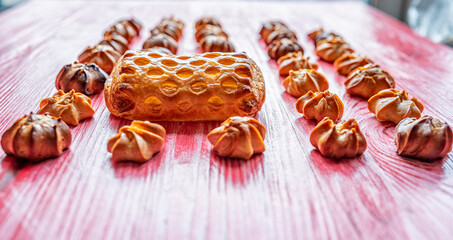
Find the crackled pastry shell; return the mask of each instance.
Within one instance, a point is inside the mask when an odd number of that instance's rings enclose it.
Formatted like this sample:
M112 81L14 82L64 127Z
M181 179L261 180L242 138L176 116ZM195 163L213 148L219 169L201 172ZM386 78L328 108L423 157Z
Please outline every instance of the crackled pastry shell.
M277 62L279 66L279 74L282 76L287 76L291 70L295 71L303 69L312 69L317 70L319 66L315 63L311 62L309 57L304 58L303 53L301 52L291 52L279 58Z
M315 92L309 91L297 100L296 104L296 108L298 112L304 114L304 117L308 119L315 119L316 121L320 121L326 117L333 120L335 122L340 119L343 115L344 110L344 106L340 98L335 94L333 94L328 91L320 92Z
M204 38L200 41L200 47L203 51L204 52L234 52L235 50L234 46L228 38L221 36L217 36L211 35Z
M176 41L168 35L164 34L161 34L163 33L152 36L144 42L143 47L144 50L155 47L161 47L169 49L173 54L176 54L178 46Z
M67 124L75 126L79 124L79 122L85 119L90 118L94 115L95 112L91 105L92 102L90 98L86 96L81 93L77 93L73 90L67 93L60 90L50 98L45 98L40 102L38 114L47 114L54 117L59 118Z
M120 60L112 74L112 78L107 80L104 93L107 107L113 115L133 120L168 121L222 121L232 116L252 116L260 110L265 98L265 87L261 71L252 59L243 53L208 53L191 56L177 56L130 50Z
M409 98L406 91L399 91L395 89L387 89L381 91L369 99L367 106L370 111L376 115L377 120L382 121L389 121L397 124L403 119L409 117L419 118L424 108L423 104L418 101L415 97Z
M119 129L119 133L108 141L107 146L108 151L113 154L111 159L113 162L130 161L141 163L148 161L154 154L160 151L163 145L166 134L165 130L161 125L144 121L133 121L130 126L124 126Z
M303 55L303 48L296 41L289 39L285 38L283 39L277 40L272 42L268 47L268 53L269 57L275 60L279 59L279 58L284 56L289 53L298 52L302 53Z
M55 82L56 88L68 92L72 90L83 93L88 95L98 93L102 91L104 87L104 84L108 76L107 74L94 63L85 64L77 62L73 62L75 63L65 65L60 71L57 76Z
M452 150L453 134L451 129L448 124L430 116L426 115L420 118L405 118L398 124L395 130L395 143L397 147L397 154L399 155L421 159L427 161L432 161L443 158Z
M93 47L89 47L84 50L78 58L78 61L82 63L94 63L107 73L110 74L116 63L122 55L111 47L106 45L99 45L99 44Z
M265 151L265 146L263 141L265 137L266 130L264 126L255 119L248 117L231 117L221 124L221 126L211 131L207 137L211 144L214 145L214 151L220 156L225 157L245 159L250 159L252 155L261 153Z
M371 60L365 57L355 53L347 53L342 55L342 56L335 60L333 64L337 72L341 75L346 76L354 70L359 67L362 67L372 62Z
M320 73L315 70L311 69L304 69L297 71L290 71L289 76L282 82L287 92L291 95L298 98L305 94L309 91L317 92L324 91L328 89L329 85L325 77Z
M31 114L23 117L15 122L3 135L1 141L1 145L3 149L7 154L26 159L30 161L35 162L48 158L56 157L62 154L62 152L70 146L71 142L71 133L69 127L61 120L47 115Z
M354 118L341 123L336 124L330 119L326 117L320 122L317 125L312 131L310 135L310 141L313 146L318 149L323 156L337 159L344 158L352 158L357 156L363 154L367 147L367 142L358 125Z
M368 99L369 98L382 90L391 88L395 87L395 82L393 77L389 73L385 71L375 64L370 64L363 67L359 67L349 74L345 82L346 90L347 93L352 95L357 96Z
M341 38L337 37L332 37L334 38L327 38L318 42L315 49L315 54L319 57L325 61L329 62L333 62L344 54L347 53L351 53L355 51Z

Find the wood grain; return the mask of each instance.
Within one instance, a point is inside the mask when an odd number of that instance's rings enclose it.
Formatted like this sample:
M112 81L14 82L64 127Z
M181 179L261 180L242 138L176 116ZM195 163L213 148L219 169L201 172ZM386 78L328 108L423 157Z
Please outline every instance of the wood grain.
M61 157L36 164L20 164L0 150L0 239L316 239L449 239L453 234L453 153L442 162L425 164L397 156L393 141L394 127L390 124L378 122L367 109L365 101L345 95L344 77L338 76L331 65L320 61L320 70L328 79L331 92L337 93L346 105L344 119L355 117L368 140L368 148L362 157L338 162L324 158L310 145L308 136L315 123L302 118L295 108L295 99L285 93L278 76L276 63L269 59L258 34L262 21L280 18L296 31L307 55L313 55L313 47L305 35L311 30L323 26L344 36L358 52L365 54L395 77L398 89L405 89L425 105L425 112L453 124L453 50L414 34L409 28L373 9L359 3L336 3L212 2L85 2L31 1L0 14L0 135L20 116L37 110L39 101L55 92L54 79L61 67L73 61L85 47L100 40L104 29L120 18L133 16L145 23L144 32L134 46L139 49L149 30L164 16L173 15L184 20L186 26L178 54L191 54L197 51L193 28L194 20L205 15L214 15L219 18L238 50L247 52L263 70L267 89L267 99L257 118L269 129L265 141L267 151L247 161L227 160L214 155L206 138L208 132L221 123L215 122L183 123L162 123L168 133L164 147L150 162L140 165L130 163L112 164L105 144L127 121L111 116L105 106L102 94L92 97L96 115L73 129L73 144Z

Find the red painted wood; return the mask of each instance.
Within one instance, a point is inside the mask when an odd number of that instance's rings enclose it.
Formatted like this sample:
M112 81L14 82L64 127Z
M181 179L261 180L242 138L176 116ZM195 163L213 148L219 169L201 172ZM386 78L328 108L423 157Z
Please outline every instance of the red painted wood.
M220 123L163 123L168 133L164 149L146 164L112 164L106 148L107 140L115 134L119 127L130 122L110 116L101 94L92 98L96 115L73 129L73 144L61 157L36 164L20 165L0 151L0 239L302 239L449 239L453 234L453 153L440 163L422 164L396 156L393 138L394 126L378 122L367 109L365 101L345 95L344 78L337 75L331 65L320 62L320 70L327 76L331 91L337 93L345 104L345 118L355 117L368 141L368 149L362 157L338 162L323 158L309 143L309 134L315 123L302 118L295 109L295 99L285 93L278 76L275 62L269 61L263 46L257 39L261 22L271 19L282 19L297 32L307 55L313 55L313 47L306 37L307 32L320 26L343 35L355 49L366 55L394 75L398 89L404 89L425 104L425 112L453 124L453 50L413 34L409 28L362 4L352 3L277 3L239 2L231 3L141 2L83 2L31 1L0 14L0 135L21 115L37 110L39 101L55 92L54 79L62 66L73 61L86 46L100 40L103 30L119 18L133 16L141 20L145 26L141 40L134 46L139 47L148 35L147 31L163 17L173 15L184 20L186 24L179 54L196 53L193 25L197 18L207 14L217 15L239 50L247 52L261 67L266 80L267 100L257 118L267 127L266 152L247 161L233 161L215 157L205 135Z

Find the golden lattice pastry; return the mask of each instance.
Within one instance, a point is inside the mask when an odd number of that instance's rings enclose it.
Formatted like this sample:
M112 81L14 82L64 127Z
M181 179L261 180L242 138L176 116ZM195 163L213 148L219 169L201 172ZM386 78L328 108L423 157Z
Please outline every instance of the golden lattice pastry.
M199 42L204 38L211 35L216 36L222 36L226 38L228 38L228 34L225 33L222 28L217 26L208 25L203 28L202 28L195 33L195 38L197 42Z
M303 53L301 52L291 52L279 58L277 62L279 66L279 74L283 76L287 76L291 70L295 71L303 69L312 69L317 70L319 66L315 63L311 62L310 61L309 57L304 58Z
M385 71L375 64L370 64L363 67L359 67L349 74L345 82L346 90L347 93L355 96L359 96L367 99L379 92L379 91L395 87L395 82L393 78L389 73Z
M370 63L372 63L372 61L366 57L360 55L355 53L347 53L342 55L342 56L335 60L333 64L337 72L341 75L347 76L350 73L354 70L359 67L362 67Z
M107 45L111 47L115 50L121 54L124 54L129 48L129 44L127 40L119 34L114 33L112 34L104 37L104 38L100 43L99 41L99 45Z
M351 53L355 51L341 38L337 37L332 37L334 38L327 38L318 42L315 49L315 54L319 57L325 61L329 62L333 62L344 54L347 53Z
M266 131L265 127L255 119L248 117L231 117L221 124L221 126L211 131L207 137L209 141L214 147L214 151L220 156L225 157L245 159L250 159L252 155L261 153L265 151L265 146L263 142Z
M264 40L265 39L266 39L269 34L279 28L288 28L287 25L280 21L271 21L264 23L260 31L261 38Z
M217 18L211 17L204 17L196 21L195 25L196 31L200 30L200 29L204 28L209 25L214 26L222 27L220 23Z
M104 84L108 76L108 75L95 64L93 63L85 64L77 62L73 62L75 63L65 65L60 71L57 76L55 84L57 89L61 89L65 92L69 92L70 90L74 90L88 95L98 93L102 91L104 87Z
M144 50L149 49L155 47L161 47L169 49L173 54L176 54L178 46L177 42L174 39L167 35L162 33L150 37L144 42L143 47Z
M324 91L328 89L329 85L325 77L321 74L315 70L309 69L304 69L297 71L290 71L289 76L282 82L287 92L291 95L298 98L305 94L309 91L317 92Z
M244 53L208 53L191 56L177 56L129 50L120 61L112 74L112 78L107 80L104 93L107 107L113 115L133 120L168 121L222 121L232 116L252 116L260 110L265 98L265 87L261 71L254 61Z
M325 32L323 28L320 28L308 34L308 36L314 43L316 47L317 43L325 39L329 38L333 38L337 37L341 38L340 36L334 33L330 32Z
M298 52L299 52L303 55L303 48L295 41L290 39L284 38L285 39L276 40L271 43L268 47L268 53L269 57L275 60L279 59L280 57L284 56L289 53Z
M415 97L409 98L406 91L399 91L395 89L387 89L381 91L375 95L371 97L368 101L367 107L371 112L376 114L377 120L382 121L389 121L397 124L403 119L409 117L419 118L424 108L423 104L418 101Z
M330 119L326 117L320 122L317 125L312 131L310 135L310 141L313 146L316 147L323 156L337 159L344 158L351 158L363 154L367 147L367 142L358 125L354 118L341 123L336 124Z
M297 37L295 33L289 29L287 28L280 27L269 33L265 39L264 40L267 45L271 44L274 41L284 39L289 39L295 42L297 42Z
M47 114L54 117L59 118L67 124L75 126L79 124L80 121L85 119L90 118L94 115L95 111L91 106L91 99L81 93L77 93L73 90L67 93L65 93L60 90L50 98L43 99L40 103L38 114Z
M405 118L398 124L395 130L395 141L397 148L397 154L399 155L421 159L428 161L431 161L445 157L452 149L453 135L451 128L448 124L430 116L424 116L420 118Z
M314 119L320 121L326 117L330 118L335 122L341 118L343 114L344 110L344 106L342 102L338 96L327 91L321 92L315 92L309 91L297 100L296 104L296 108L298 112L304 114L304 117L308 119Z
M84 50L78 58L78 61L82 63L94 63L107 73L110 74L116 63L122 55L111 47L106 45L99 45L99 44L93 47L89 47Z
M108 151L113 154L111 159L113 162L126 161L130 161L142 163L147 161L156 153L160 151L163 145L166 134L165 129L160 125L155 123L151 123L147 121L133 121L130 126L124 126L119 129L119 133L108 141L107 146Z
M234 46L228 38L221 36L217 36L211 35L204 38L200 41L200 47L203 51L204 52L234 52L235 50Z
M56 157L62 154L62 152L70 146L71 142L71 133L69 127L61 120L47 115L31 114L23 117L15 122L3 135L1 141L1 145L6 154L26 159L33 162L39 161L47 158Z

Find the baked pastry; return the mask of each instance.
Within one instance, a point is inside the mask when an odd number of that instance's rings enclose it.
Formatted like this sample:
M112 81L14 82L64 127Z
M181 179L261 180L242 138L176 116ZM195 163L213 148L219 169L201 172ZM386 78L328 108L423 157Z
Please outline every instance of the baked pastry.
M125 38L118 34L115 33L110 35L104 37L104 38L100 43L99 41L99 45L107 45L111 47L115 50L121 54L123 54L129 49L128 42Z
M310 61L309 57L305 58L303 57L303 53L301 52L291 52L279 58L277 62L279 66L279 74L283 76L287 76L288 75L290 70L297 71L297 70L306 69L312 69L316 70L318 69L318 65L317 64Z
M330 119L326 117L320 122L317 125L312 131L310 135L310 141L313 146L318 149L323 156L337 159L344 158L352 158L357 156L363 154L367 147L367 142L358 125L354 118L341 123L336 124Z
M146 49L143 51L152 52L163 54L173 54L169 49L161 47L152 47L147 49Z
M398 124L395 130L395 141L397 148L397 154L403 156L412 157L428 161L444 158L452 149L453 135L451 128L448 124L430 116L426 115L420 118L405 118Z
M298 52L302 53L303 55L303 48L295 41L290 39L284 38L285 39L276 40L271 43L268 47L268 53L269 57L275 60L276 60L285 55L289 53Z
M133 39L139 35L142 28L142 26L139 22L134 19L126 19L120 21L109 28L104 34L104 36L108 36L114 34L118 34L122 36L130 43Z
M271 32L270 32L264 40L267 45L268 45L277 40L286 39L284 38L289 39L295 42L297 42L297 37L295 33L289 29L287 28L278 28Z
M334 38L327 38L318 42L315 49L315 54L323 60L327 62L333 62L344 54L354 52L354 51L342 38L336 37L332 37Z
M169 49L173 54L176 54L178 48L177 43L174 39L169 36L165 34L158 34L153 36L152 36L144 42L143 47L144 50L154 47L161 47Z
M321 92L315 92L309 91L297 100L296 104L296 108L298 112L304 114L304 117L308 119L314 119L319 122L326 117L333 120L335 122L340 119L343 115L344 110L344 106L342 102L338 96L327 91Z
M287 25L280 21L270 21L265 23L264 23L260 31L261 38L264 40L265 39L266 39L269 34L273 31L279 28L288 28Z
M160 34L165 34L169 36L175 40L175 41L179 41L179 39L182 34L182 30L177 27L176 25L172 24L168 23L170 24L160 25L156 26L155 28L151 30L151 37Z
M195 25L196 31L200 30L200 29L204 28L208 25L222 27L220 23L216 18L212 17L204 17L196 21Z
M389 121L397 124L403 119L409 117L419 118L424 108L423 104L418 101L415 97L409 99L408 95L406 91L399 91L395 89L387 89L381 91L375 95L371 97L368 101L367 107L371 112L376 114L377 120L382 121Z
M163 145L166 134L165 129L160 125L155 123L151 123L147 121L133 121L130 126L124 126L119 129L119 133L108 141L107 146L108 152L112 153L112 157L111 159L113 162L130 161L141 163L148 161L154 154L160 151Z
M102 91L104 87L104 84L108 76L107 74L94 63L83 64L76 61L74 63L65 65L60 71L57 76L55 84L57 89L62 89L65 93L73 89L77 92L80 92L88 95L98 93Z
M342 56L335 60L333 64L337 72L341 75L346 76L354 70L359 67L362 67L370 63L372 63L372 61L366 57L360 55L355 53L347 53L342 55Z
M284 87L289 94L297 98L298 98L304 95L309 91L315 92L319 92L324 91L328 89L329 85L325 77L320 73L315 70L309 69L303 69L298 71L290 71L289 75L283 82Z
M265 86L261 71L254 61L244 53L208 53L191 56L177 56L139 51L128 51L119 62L112 74L112 78L107 80L104 94L107 107L113 115L132 120L167 121L222 121L232 116L252 116L260 110L265 98Z
M36 162L48 158L56 157L62 154L62 152L70 146L71 142L71 133L69 127L62 120L46 115L32 114L26 115L14 123L3 135L1 141L2 147L6 154L15 156L21 158L27 159L32 162Z
M395 82L393 78L389 73L385 71L375 64L370 64L363 67L359 67L349 74L345 82L346 89L346 93L368 99L369 98L377 93L382 90L391 88L395 87Z
M209 141L214 147L214 151L220 156L225 157L245 159L250 159L252 155L261 153L265 151L265 146L263 141L265 137L266 131L265 127L263 125L253 118L247 117L230 117L217 128L212 130L207 136Z
M202 28L195 33L195 38L197 42L199 42L204 38L211 35L216 36L222 36L226 38L228 38L228 34L225 33L222 28L221 28L217 26L208 25L203 28Z
M84 50L78 58L78 61L82 63L94 63L107 73L110 74L114 66L121 56L122 55L111 47L106 45L99 45L99 44L93 47L89 47Z
M181 20L177 19L172 16L171 17L167 17L162 19L159 24L161 26L169 25L173 25L177 27L179 30L180 35L182 35L182 31L183 31L185 25Z
M314 43L316 47L317 43L325 39L329 38L333 38L337 37L340 38L342 37L332 32L325 32L323 28L320 28L308 34L308 36Z
M91 105L92 102L90 98L86 96L81 93L77 93L73 90L67 93L65 93L60 90L50 98L45 98L40 102L38 114L47 114L56 118L60 118L62 120L67 124L77 126L81 120L87 119L92 117L95 112Z
M211 35L206 37L201 40L199 44L201 49L205 52L233 52L236 50L235 49L232 43L230 42L228 38L221 36L215 36Z

